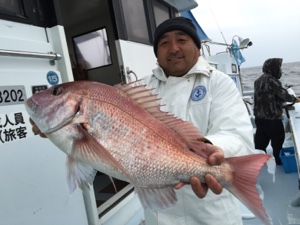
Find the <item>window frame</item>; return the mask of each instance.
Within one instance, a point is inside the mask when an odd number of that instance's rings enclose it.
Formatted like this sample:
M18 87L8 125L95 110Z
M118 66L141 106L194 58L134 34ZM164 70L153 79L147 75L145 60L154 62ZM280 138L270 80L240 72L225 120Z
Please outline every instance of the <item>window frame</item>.
M4 10L0 10L0 19L2 19L17 22L34 25L36 26L47 27L51 27L58 24L58 22L55 11L55 3L51 0L43 1L45 0L17 0L24 13L24 16L19 15L14 13L10 13Z
M156 27L160 24L157 24L154 10L153 6L154 7L153 3L154 1L163 5L167 7L168 9L169 18L175 17L177 10L171 6L159 0L143 0L143 4L144 8L141 10L144 10L146 18L147 29L146 30L148 34L149 41L142 41L138 38L133 37L129 37L128 32L127 24L126 23L126 19L124 15L124 9L123 4L125 3L120 0L113 0L112 3L113 10L115 13L115 21L117 32L116 39L122 39L144 44L153 45L153 40L154 34Z
M94 29L91 30L74 36L72 38L73 47L75 55L77 65L81 65L81 61L79 60L82 60L78 54L77 49L78 46L76 45L78 44L75 39L79 37L81 37L98 31L103 30L106 32L106 38L107 38L106 42L109 52L110 63L109 61L107 64L99 65L88 68L82 68L87 71L96 69L105 67L110 66L113 64L111 53L110 42L108 38L107 31L107 27L105 26L101 26L101 27ZM84 57L83 58L84 60Z

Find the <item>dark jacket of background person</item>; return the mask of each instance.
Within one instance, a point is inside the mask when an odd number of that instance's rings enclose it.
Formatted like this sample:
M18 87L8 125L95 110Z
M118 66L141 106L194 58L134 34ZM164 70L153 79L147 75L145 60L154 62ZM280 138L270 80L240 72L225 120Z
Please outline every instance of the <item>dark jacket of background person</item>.
M281 119L283 111L282 106L284 102L296 102L296 97L289 94L287 90L283 88L281 83L279 80L282 74L281 68L282 62L282 58L272 58L267 60L266 60L264 64L262 69L264 74L257 79L254 84L254 114L256 118L265 119Z
M266 60L263 66L263 74L255 81L254 86L254 111L256 128L255 141L255 148L267 152L266 150L270 140L273 151L273 155L275 159L277 165L281 165L282 163L279 156L284 142L285 137L285 133L282 121L282 117L283 111L282 107L284 102L298 102L298 99L294 96L289 94L287 90L283 88L279 80L282 74L281 68L282 62L282 58L273 58Z

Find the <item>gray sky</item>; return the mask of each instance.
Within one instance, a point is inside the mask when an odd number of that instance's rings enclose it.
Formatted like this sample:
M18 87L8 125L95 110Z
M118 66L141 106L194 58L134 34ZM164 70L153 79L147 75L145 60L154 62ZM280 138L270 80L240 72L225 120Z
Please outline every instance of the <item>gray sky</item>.
M196 19L209 38L216 42L224 42L221 32L222 32L228 45L231 44L234 35L238 35L244 38L248 37L253 42L252 46L241 51L246 61L240 66L244 68L255 66L261 66L266 59L276 57L283 58L283 63L300 61L300 1L298 0L209 0L197 0L198 4L197 8L191 10ZM211 52L214 54L218 52L222 52L226 50L226 46L211 46Z

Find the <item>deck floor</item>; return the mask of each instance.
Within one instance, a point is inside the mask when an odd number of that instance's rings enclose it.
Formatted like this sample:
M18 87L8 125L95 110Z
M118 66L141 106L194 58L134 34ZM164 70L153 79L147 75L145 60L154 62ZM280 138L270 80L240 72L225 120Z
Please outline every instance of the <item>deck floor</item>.
M298 187L299 186L298 179L299 181L298 173L285 173L283 166L276 166L273 156L262 169L258 181L263 191L263 202L266 209L273 222L273 225L300 225L300 193ZM243 225L264 225L261 221L256 218L250 219L248 218L243 220ZM295 207L291 205L297 205Z

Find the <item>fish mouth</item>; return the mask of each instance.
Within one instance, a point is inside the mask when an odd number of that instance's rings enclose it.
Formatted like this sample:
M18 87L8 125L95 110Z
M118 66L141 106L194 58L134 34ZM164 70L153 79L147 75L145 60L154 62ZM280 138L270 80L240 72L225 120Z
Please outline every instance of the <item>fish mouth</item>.
M30 116L35 114L34 113L34 112L37 107L37 104L32 100L34 99L30 98L26 100L24 105L25 105L27 111L29 112Z

